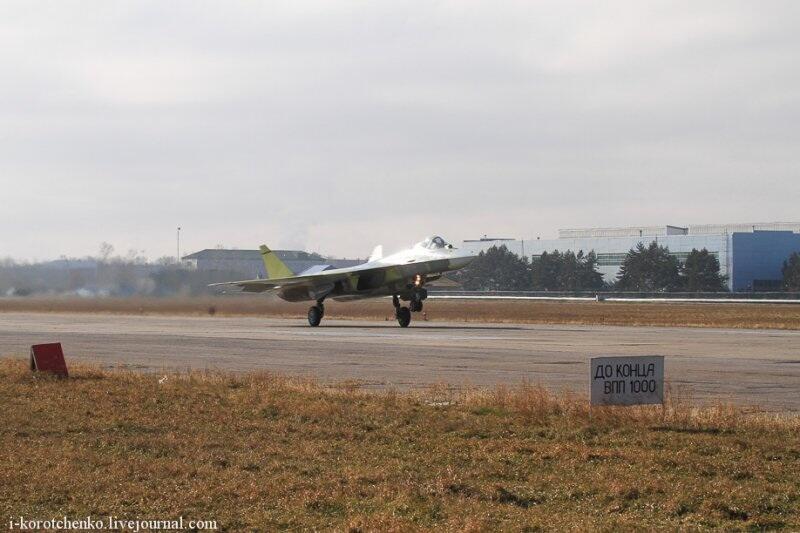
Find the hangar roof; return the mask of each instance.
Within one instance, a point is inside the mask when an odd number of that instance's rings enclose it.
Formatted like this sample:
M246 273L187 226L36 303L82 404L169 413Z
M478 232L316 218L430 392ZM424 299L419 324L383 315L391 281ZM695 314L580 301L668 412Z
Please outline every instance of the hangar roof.
M769 222L764 223L707 224L682 226L663 225L659 226L640 226L609 228L593 228L559 229L558 234L559 239L579 238L618 237L644 237L674 235L722 235L734 233L751 233L755 231L788 231L800 233L800 222Z

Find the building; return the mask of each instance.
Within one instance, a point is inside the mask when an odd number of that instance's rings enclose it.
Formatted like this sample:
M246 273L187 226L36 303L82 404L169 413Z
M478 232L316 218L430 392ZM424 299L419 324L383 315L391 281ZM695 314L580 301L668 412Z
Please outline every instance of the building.
M259 250L206 249L182 257L184 263L199 270L209 271L214 270L240 273L245 277L253 279L267 277L263 261ZM295 273L300 273L313 266L328 265L334 268L349 267L365 262L357 259L338 259L326 258L316 253L290 250L275 250L274 253Z
M518 255L532 258L553 250L595 252L598 259L598 269L607 281L614 281L627 252L641 243L647 245L654 241L670 250L680 261L684 261L692 249L706 249L718 258L722 274L727 276L729 289L736 291L763 290L775 290L780 288L782 280L781 267L792 252L800 252L800 223L753 223L747 224L737 224L674 226L651 226L612 228L564 229L559 230L557 239L535 239L517 240L484 238L463 241L463 248L479 251L502 245Z

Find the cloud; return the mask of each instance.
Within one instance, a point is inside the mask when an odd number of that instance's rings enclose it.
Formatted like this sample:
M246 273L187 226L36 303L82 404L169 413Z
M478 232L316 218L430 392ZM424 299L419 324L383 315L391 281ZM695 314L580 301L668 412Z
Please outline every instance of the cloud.
M453 240L493 233L523 237L553 235L559 226L721 222L796 218L800 76L794 65L800 46L800 8L793 2L560 2L420 2L416 3L84 2L7 2L0 6L0 181L2 196L0 254L39 258L93 253L101 241L145 251L151 258L172 253L174 226L183 226L186 249L210 247L219 242L242 248L268 242L305 246L329 253L364 256L375 243L397 248L438 232Z

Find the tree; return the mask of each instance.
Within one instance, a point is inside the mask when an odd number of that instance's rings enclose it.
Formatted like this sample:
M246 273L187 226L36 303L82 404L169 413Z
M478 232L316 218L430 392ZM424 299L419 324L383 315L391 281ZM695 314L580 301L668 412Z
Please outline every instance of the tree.
M784 261L782 270L783 278L783 283L785 291L794 291L792 292L800 291L800 253L795 252L790 255L787 261Z
M701 250L693 249L689 254L683 266L682 273L682 283L685 290L692 292L717 292L726 290L726 277L720 274L720 265L718 259L705 248Z
M580 280L581 288L585 290L595 290L602 289L604 285L603 275L597 270L598 264L598 260L595 252L592 249L586 256L582 257L582 266L580 273ZM582 256L582 251L579 251L578 258Z
M561 256L561 260L557 277L557 283L559 290L568 291L574 291L579 289L579 266L578 259L575 253L570 250L566 250Z
M560 252L556 250L551 253L543 252L538 258L534 258L531 265L531 275L533 288L537 290L559 290L559 273L562 260Z
M98 260L103 263L107 263L114 251L114 246L109 243L104 241L100 244L99 251L99 255Z
M669 254L668 248L659 245L655 241L646 247L641 243L628 252L617 276L617 287L621 290L630 290L642 292L667 291L673 291L679 289L681 285L680 272L680 265L676 257Z
M535 289L544 290L576 291L598 289L603 287L602 275L597 270L597 257L593 251L586 255L581 250L576 254L570 250L562 253L556 250L551 253L544 252L541 256L533 260L531 267L532 282Z
M468 290L526 290L530 288L530 268L527 259L521 258L503 246L494 246L481 252L471 264L456 273L455 278Z

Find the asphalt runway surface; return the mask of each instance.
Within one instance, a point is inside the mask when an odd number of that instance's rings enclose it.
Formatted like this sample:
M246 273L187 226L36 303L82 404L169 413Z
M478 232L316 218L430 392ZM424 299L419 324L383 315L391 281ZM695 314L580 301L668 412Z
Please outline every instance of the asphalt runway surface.
M671 391L695 402L732 402L775 410L800 412L800 331L637 327L524 325L427 322L414 321L408 329L400 329L395 322L362 322L325 319L319 328L310 328L305 321L249 317L138 316L40 313L0 313L0 356L27 356L31 343L62 342L68 360L152 371L167 369L223 369L235 371L264 370L336 381L358 380L368 387L422 387L439 382L459 386L490 386L500 383L514 385L526 380L557 390L564 389L588 393L589 359L596 356L631 355L665 355L666 377Z

